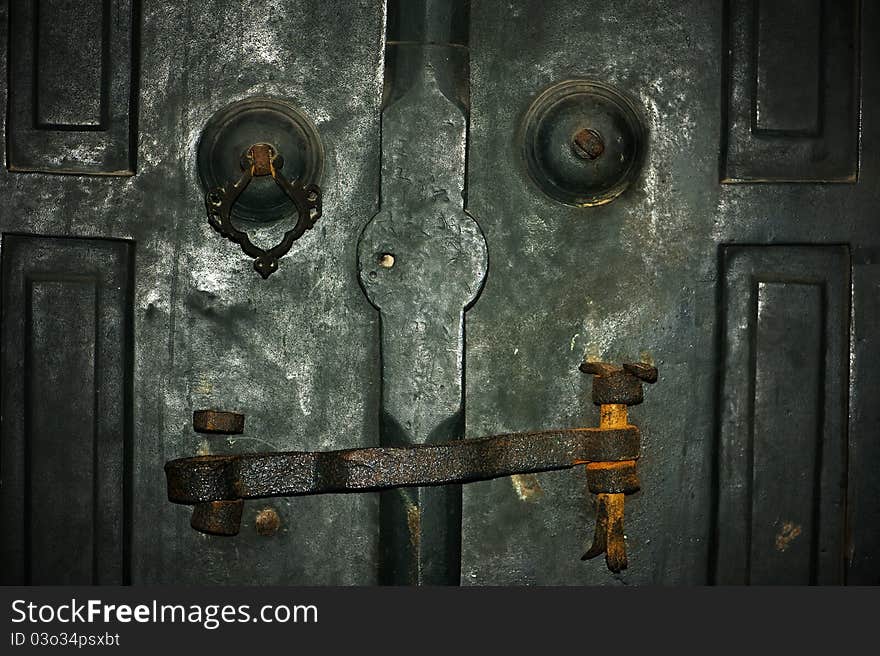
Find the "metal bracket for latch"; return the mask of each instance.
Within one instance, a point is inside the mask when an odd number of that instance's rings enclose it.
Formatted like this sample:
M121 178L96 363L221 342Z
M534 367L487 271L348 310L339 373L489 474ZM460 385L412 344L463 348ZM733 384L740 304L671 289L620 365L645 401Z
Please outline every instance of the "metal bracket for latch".
M582 559L586 560L605 553L607 567L615 573L627 568L627 560L623 527L625 495L638 491L640 485L636 468L636 459L616 461L592 462L586 465L589 490L597 495L596 523L593 543ZM585 362L580 365L581 371L593 375L592 399L595 404L600 406L600 431L613 431L629 428L627 406L640 404L644 398L642 382L655 383L659 374L655 367L642 363L625 364L621 367L601 362Z

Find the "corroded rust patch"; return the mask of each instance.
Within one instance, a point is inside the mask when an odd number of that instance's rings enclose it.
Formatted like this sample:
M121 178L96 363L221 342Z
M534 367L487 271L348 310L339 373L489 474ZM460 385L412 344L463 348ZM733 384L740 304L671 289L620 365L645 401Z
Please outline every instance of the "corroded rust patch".
M191 527L200 532L212 535L227 536L238 535L243 508L243 500L219 500L194 505L191 520Z
M780 552L785 552L794 540L802 534L802 528L801 526L790 521L785 521L775 539L775 549Z
M604 429L625 428L628 423L627 405L623 404L605 404L600 407L600 428Z
M239 413L213 410L208 409L206 410L198 410L193 412L193 428L196 432L212 434L224 434L229 435L242 433L244 429L244 424L245 416Z
M253 144L247 153L252 162L252 174L256 177L270 175L274 175L273 164L275 157L275 150L271 145L264 143Z
M413 553L418 553L421 539L421 531L420 526L421 516L419 507L413 504L407 504L407 522L411 545Z

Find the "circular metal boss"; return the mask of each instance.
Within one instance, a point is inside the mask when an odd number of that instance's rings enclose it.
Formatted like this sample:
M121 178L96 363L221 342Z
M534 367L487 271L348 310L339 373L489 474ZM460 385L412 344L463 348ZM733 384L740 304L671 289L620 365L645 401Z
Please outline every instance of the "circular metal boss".
M551 86L538 95L526 113L521 128L522 149L529 175L546 194L563 203L575 206L593 206L608 203L622 193L637 176L645 148L646 132L634 102L622 92L604 83L588 80L567 80Z
M243 156L254 143L269 143L280 156L276 164L288 180L300 179L303 185L318 184L323 171L324 153L322 144L316 128L310 119L298 109L284 102L270 98L254 97L235 102L218 111L206 124L198 145L197 166L203 190L232 183L241 176ZM238 200L232 212L233 218L262 223L268 223L292 216L296 211L295 206L270 177L255 178Z

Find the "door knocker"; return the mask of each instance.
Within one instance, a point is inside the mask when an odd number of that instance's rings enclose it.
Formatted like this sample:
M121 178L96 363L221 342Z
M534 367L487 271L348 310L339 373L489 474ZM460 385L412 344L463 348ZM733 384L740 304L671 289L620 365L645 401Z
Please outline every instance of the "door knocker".
M258 143L251 146L242 158L242 175L236 182L209 189L204 197L209 223L219 234L240 245L243 252L254 259L254 269L265 279L277 270L279 259L289 251L293 243L315 224L322 212L321 189L314 183L304 186L298 178L290 182L280 171L284 160L271 144ZM254 178L270 175L277 185L294 204L298 217L293 227L285 233L280 243L267 250L255 245L246 232L235 227L232 220L232 211L238 199Z
M322 214L322 193L319 187L323 173L324 149L317 128L304 111L283 99L255 96L236 101L218 110L206 123L198 144L196 167L203 192L210 225L223 236L240 245L245 254L254 258L253 268L265 279L277 270L279 260L291 249L293 242L310 229ZM289 222L293 224L274 247L261 248L254 230Z

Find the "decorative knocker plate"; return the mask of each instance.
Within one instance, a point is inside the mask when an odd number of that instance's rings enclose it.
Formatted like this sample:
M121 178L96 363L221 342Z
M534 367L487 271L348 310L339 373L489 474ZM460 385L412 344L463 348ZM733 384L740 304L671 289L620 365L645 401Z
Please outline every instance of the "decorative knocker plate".
M278 260L289 251L293 243L315 224L322 212L322 195L318 184L303 185L299 179L288 181L279 170L283 165L283 160L271 144L257 143L250 147L242 158L242 175L236 182L212 188L207 191L205 201L209 223L219 234L240 245L243 252L254 259L254 269L265 279L278 269ZM232 213L234 205L254 177L271 176L278 186L294 204L297 214L297 220L294 226L286 232L280 243L267 250L256 246L245 231L237 229L232 223Z

